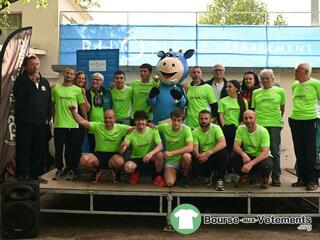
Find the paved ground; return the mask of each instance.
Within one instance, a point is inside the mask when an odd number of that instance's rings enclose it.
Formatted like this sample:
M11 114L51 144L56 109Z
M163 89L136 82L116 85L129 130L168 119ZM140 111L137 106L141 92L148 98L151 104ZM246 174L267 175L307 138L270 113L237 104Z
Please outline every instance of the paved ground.
M164 218L158 217L138 217L116 216L101 216L57 214L41 214L40 236L36 239L43 239L47 240L56 239L75 239L79 240L102 239L132 239L136 240L159 239L240 239L244 239L248 240L253 239L267 239L298 240L319 239L320 233L320 222L313 224L313 230L310 232L297 230L297 225L284 225L280 226L272 225L239 225L203 226L193 235L184 236L177 233L161 231L165 223Z

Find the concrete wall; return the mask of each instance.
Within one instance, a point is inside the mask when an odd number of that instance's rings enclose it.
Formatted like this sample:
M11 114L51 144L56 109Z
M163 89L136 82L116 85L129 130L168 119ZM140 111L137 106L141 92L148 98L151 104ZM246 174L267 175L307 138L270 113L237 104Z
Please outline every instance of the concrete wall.
M53 63L57 63L59 50L58 47L58 35L59 29L58 14L58 1L49 0L49 6L45 9L36 9L34 3L25 4L20 1L13 4L12 9L13 12L22 12L22 26L33 26L33 31L31 41L31 48L41 49L46 51L46 55L37 55L40 59L41 63L41 73L47 78L56 78L57 74L53 71L52 72L51 66Z
M40 68L42 75L50 80L56 80L58 77L58 73L52 70L51 66L54 64L58 64L59 48L59 17L60 11L77 11L81 10L80 7L75 4L73 0L48 0L48 7L44 9L36 9L34 2L29 3L25 4L20 1L12 4L11 12L22 13L22 26L32 26L33 29L31 41L31 47L37 49L45 50L47 54L43 55L38 55L41 62L41 68ZM83 22L89 19L87 14L83 14L75 13L77 14L72 14L72 18L78 21Z

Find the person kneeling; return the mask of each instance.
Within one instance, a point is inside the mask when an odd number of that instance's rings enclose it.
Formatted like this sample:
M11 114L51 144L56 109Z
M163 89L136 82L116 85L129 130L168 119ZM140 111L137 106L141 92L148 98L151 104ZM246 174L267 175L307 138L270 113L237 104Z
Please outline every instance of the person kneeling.
M124 166L125 173L131 174L129 180L129 184L137 184L142 169L147 168L153 162L155 166L155 174L153 183L159 186L164 187L165 183L162 176L163 162L161 155L161 151L163 147L160 136L158 130L147 127L147 119L148 121L147 113L143 111L136 111L134 115L134 121L136 129L126 136L124 140L120 146L120 153L124 153L128 146L131 145L131 153L130 160L127 161Z
M235 154L230 157L231 165L234 171L240 175L247 174L251 177L252 176L257 176L261 177L261 183L260 187L266 189L272 169L273 161L269 155L269 151L270 141L268 131L263 127L257 124L256 123L256 118L255 114L252 110L248 110L244 112L244 125L239 126L237 130L234 144L233 149Z
M179 184L183 187L189 187L188 178L188 174L191 166L192 158L191 154L193 147L193 140L191 128L181 123L185 120L185 115L182 109L177 108L173 110L170 114L171 120L172 123L165 123L161 124L157 127L159 131L163 135L166 147L166 151L164 152L162 156L165 160L165 170L164 174L167 187L171 187L175 184L176 180L177 171L181 170L183 175Z
M130 126L115 123L116 117L114 111L110 109L105 111L104 116L104 123L98 122L90 122L82 118L77 112L75 106L69 106L69 109L72 113L73 118L77 121L79 125L91 130L94 134L96 143L95 148L95 153L91 153L83 155L80 160L80 165L84 166L92 170L91 179L94 183L98 183L102 175L106 172L106 168L112 169L112 179L114 183L118 183L120 180L120 169L124 164L124 160L122 156L117 152L119 148L121 141L126 134L127 130L131 128Z
M217 169L218 175L216 190L220 191L224 191L224 186L223 181L226 170L227 160L228 154L226 148L226 141L221 128L217 125L210 122L212 120L210 111L206 110L202 110L199 114L199 121L200 127L195 128L193 131L193 137L194 141L193 154L195 158L195 161L193 161L193 167L199 168L199 169L206 180L206 185L212 185L212 179L213 171Z

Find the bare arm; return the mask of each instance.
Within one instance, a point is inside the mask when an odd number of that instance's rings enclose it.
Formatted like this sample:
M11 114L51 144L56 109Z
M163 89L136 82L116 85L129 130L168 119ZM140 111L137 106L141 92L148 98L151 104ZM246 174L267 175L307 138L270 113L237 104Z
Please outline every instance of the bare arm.
M252 168L254 166L260 162L268 157L269 157L269 147L262 147L261 149L261 153L252 160L247 163L244 164L242 168L242 172L246 173L250 173L249 172Z
M241 141L234 141L233 149L235 153L241 156L243 160L244 164L251 161L250 157L243 151L241 147L242 143Z
M149 155L150 153L151 157L157 153L161 151L162 151L163 147L162 142L158 142L160 143L156 143L156 146L153 150L148 153Z
M221 127L223 127L225 125L224 112L219 112L219 118Z
M90 122L89 122L78 114L76 110L76 107L74 106L69 106L69 109L72 114L72 115L74 119L77 123L85 128L90 128Z
M185 153L192 152L193 148L193 142L191 141L189 142L186 143L186 144L183 148L175 150L169 151L164 152L164 157L169 157L175 155L180 155Z
M199 150L199 145L198 144L194 144L193 147L193 154L196 159L198 159L200 155Z
M89 102L88 101L87 97L86 96L86 92L85 88L82 88L82 92L84 100L85 108L86 112L89 112L91 108L91 106Z
M226 141L224 136L220 136L222 137L218 138L218 142L215 147L214 147L207 152L211 155L214 154L219 151L225 148L226 146Z
M285 105L284 104L280 106L281 113L281 117L283 117L285 109Z
M85 103L83 103L79 105L80 111L84 119L87 120L87 112L85 107Z
M122 154L126 151L127 147L130 145L130 141L125 140L120 144L119 149L119 153Z

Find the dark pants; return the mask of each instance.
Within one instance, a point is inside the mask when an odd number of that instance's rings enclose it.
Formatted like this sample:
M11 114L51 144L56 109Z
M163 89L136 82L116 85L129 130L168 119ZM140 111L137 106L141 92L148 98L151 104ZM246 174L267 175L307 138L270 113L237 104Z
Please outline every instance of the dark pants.
M43 154L43 145L45 141L46 126L45 124L41 125L30 124L16 121L16 175L19 177L30 177L37 180L41 173L40 169L41 163L41 158Z
M218 152L214 154L211 155L208 159L208 160L202 163L195 159L193 159L192 166L192 168L199 174L197 175L201 175L205 177L209 177L211 172L215 170L218 172L218 179L224 179L224 177L226 170L227 160L228 154L226 149L223 149Z
M270 138L270 148L271 154L273 157L273 166L272 177L277 177L281 175L280 158L280 153L281 135L281 127L264 127L268 130Z
M316 170L315 171L316 155L316 119L308 120L295 120L289 117L289 123L291 130L294 147L295 155L296 156L297 174L298 179L308 183L310 182L317 183Z
M265 178L270 176L272 169L273 161L271 157L268 157L252 167L249 173L249 176L257 177L261 177ZM241 170L244 164L243 165L243 160L241 156L237 154L233 153L232 153L230 157L230 162L233 169L236 174L242 175L243 173ZM251 160L255 158L256 157L248 156L252 159Z
M89 146L89 152L92 153L95 151L95 138L94 134L89 133L87 134Z
M236 132L237 129L235 125L233 124L229 125L224 125L224 127L222 129L226 140L227 148L227 149L230 154L233 150L233 146Z
M66 168L69 170L76 170L78 167L80 159L79 156L79 129L77 128L56 128L55 127L54 132L55 153L56 167L57 169L62 170L63 166L64 166L63 161L63 146L65 146L65 154Z

